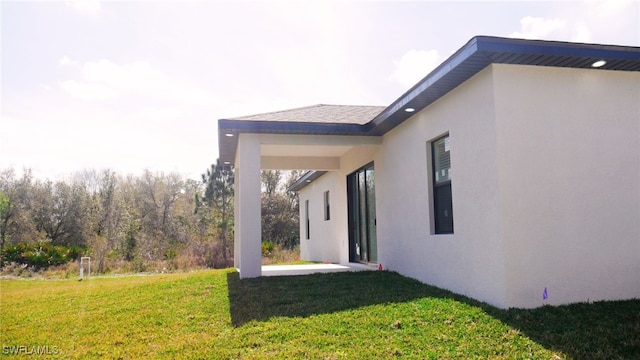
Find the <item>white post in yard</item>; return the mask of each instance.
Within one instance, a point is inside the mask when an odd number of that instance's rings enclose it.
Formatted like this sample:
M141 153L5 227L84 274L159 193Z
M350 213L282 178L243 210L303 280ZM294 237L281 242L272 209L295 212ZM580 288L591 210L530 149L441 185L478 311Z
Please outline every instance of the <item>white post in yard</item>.
M91 276L90 275L90 262L91 258L89 257L81 257L80 266L80 280L83 280L84 278L84 270L85 264L87 267L87 277Z

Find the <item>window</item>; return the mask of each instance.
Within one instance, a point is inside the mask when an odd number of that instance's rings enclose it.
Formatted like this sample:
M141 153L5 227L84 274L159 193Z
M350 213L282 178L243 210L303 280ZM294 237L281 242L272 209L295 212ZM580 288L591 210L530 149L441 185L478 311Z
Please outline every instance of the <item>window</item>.
M306 200L305 203L305 226L306 238L307 240L310 239L310 228L309 209L309 200Z
M453 221L452 200L451 179L450 144L450 138L448 134L438 139L434 140L431 144L433 179L434 222L434 234L451 234L454 232Z
M326 221L330 220L330 195L329 191L325 191L324 194L324 220Z

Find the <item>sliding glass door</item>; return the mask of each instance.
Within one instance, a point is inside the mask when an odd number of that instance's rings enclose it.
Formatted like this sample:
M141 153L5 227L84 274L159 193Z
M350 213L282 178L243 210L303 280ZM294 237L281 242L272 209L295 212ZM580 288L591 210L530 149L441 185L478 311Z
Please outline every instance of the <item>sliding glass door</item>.
M370 164L347 176L348 201L350 261L369 263L377 263L376 219L375 196L375 177L373 164Z

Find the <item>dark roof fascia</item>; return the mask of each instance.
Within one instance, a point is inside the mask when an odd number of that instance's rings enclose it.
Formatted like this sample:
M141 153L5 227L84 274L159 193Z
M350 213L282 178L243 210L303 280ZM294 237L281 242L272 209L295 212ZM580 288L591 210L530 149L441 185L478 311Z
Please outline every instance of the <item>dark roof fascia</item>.
M611 45L585 44L540 40L528 40L482 36L476 36L410 89L401 96L373 120L374 126L371 131L371 135L383 135L403 122L414 114L437 100L470 78L492 63L583 68L598 70L640 71L640 48ZM596 69L591 67L592 63L600 59L608 61L606 66ZM405 108L414 108L415 112L406 112Z
M327 173L327 171L308 171L295 182L286 190L290 191L294 191L298 192L299 191L310 183L314 181L323 175Z
M580 57L584 58L589 61L588 66L580 66L588 69L594 61L603 59L608 61L623 60L640 60L640 47L612 45L607 45L541 40L530 40L482 36L478 36L474 38L478 44L478 51L486 53L502 54L502 53L543 55L549 57L558 57L562 56L575 58ZM640 70L636 65L635 70L631 69L623 69L611 64L594 70L610 69L613 70L627 70L636 71ZM544 65L545 60L541 58L537 60L528 60L525 64L532 65ZM493 61L500 63L514 63L507 61ZM547 66L559 66L557 65L545 65ZM577 67L569 65L568 67Z
M462 77L456 82L455 86L447 86L447 88L439 93L433 93L433 100L421 106L411 103L415 99L448 75L459 65L476 53L478 46L477 44L479 37L474 37L466 44L452 55L396 100L382 112L372 120L373 125L372 134L379 135L383 135L403 122L407 119L457 86L468 79L467 77ZM477 73L489 64L487 61L482 61L472 70L473 74ZM403 110L409 107L414 108L415 112L407 112Z
M238 120L221 119L218 122L219 129L240 133L261 133L284 134L314 134L347 135L362 134L368 132L373 124L369 123L363 125L355 124L329 123L315 123L272 121Z

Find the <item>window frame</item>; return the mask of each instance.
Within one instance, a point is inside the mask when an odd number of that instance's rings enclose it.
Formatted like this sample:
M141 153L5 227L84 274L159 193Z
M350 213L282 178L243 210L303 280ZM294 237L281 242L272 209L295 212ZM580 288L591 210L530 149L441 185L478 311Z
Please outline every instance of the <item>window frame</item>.
M310 240L310 216L309 205L310 201L308 200L309 199L305 200L305 226L306 240Z
M328 190L324 192L324 219L325 221L329 221L331 219L330 214L330 191Z
M437 235L441 235L454 234L455 230L454 223L453 205L452 196L451 163L450 138L450 134L446 133L433 139L429 142L429 146L431 158L430 184L431 189L430 194L432 199L431 203L432 211L432 234ZM444 150L448 155L448 168L446 168L447 176L447 180L442 181L438 181L439 176L437 173L439 162L437 158L438 150L436 149L437 143L444 139ZM450 217L450 224L448 220L443 224L440 213L444 208L445 212L450 211L450 215L445 215L447 218ZM444 195L444 205L442 198Z

